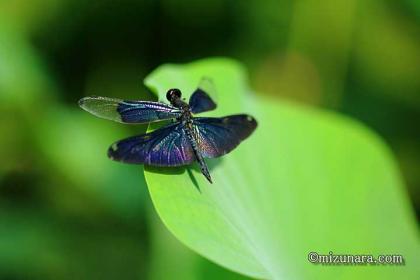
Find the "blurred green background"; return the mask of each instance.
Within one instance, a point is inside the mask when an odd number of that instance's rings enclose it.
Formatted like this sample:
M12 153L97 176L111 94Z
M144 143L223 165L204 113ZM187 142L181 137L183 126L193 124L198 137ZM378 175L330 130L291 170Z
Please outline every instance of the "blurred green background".
M251 1L183 1L171 0L151 1L11 0L0 3L0 279L168 279L168 275L183 279L237 279L242 277L210 263L184 247L169 234L157 217L150 202L141 167L115 163L107 159L106 150L113 141L144 131L146 126L125 126L97 119L77 108L77 100L87 94L136 99L153 99L142 83L142 79L157 66L166 62L182 63L209 56L229 56L243 62L249 71L251 86L258 92L339 111L362 121L382 136L394 152L407 186L407 191L418 217L420 212L420 2L415 0L392 1L384 0L361 1L355 0Z

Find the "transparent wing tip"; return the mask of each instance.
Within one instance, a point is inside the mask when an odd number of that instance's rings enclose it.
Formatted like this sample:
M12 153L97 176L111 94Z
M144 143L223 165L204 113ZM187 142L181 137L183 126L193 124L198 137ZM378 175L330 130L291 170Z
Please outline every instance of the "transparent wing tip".
M85 97L81 98L78 102L79 107L83 108L84 110L84 106L86 102L86 100L90 97Z

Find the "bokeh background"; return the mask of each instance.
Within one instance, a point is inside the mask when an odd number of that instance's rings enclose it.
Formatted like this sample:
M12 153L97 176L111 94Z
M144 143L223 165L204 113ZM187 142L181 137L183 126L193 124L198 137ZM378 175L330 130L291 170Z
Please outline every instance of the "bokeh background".
M382 136L394 152L407 186L407 193L419 218L420 208L420 2L416 0L329 0L241 1L211 0L207 1L149 0L93 1L67 0L0 1L0 279L172 279L237 279L241 276L210 263L184 247L167 232L156 215L149 198L141 167L115 163L107 159L106 150L113 141L145 130L144 126L125 126L94 118L77 107L77 100L87 94L137 99L153 99L152 95L142 86L142 80L149 72L162 63L182 63L210 56L227 56L240 60L249 70L250 84L258 93L289 99L340 112L360 120Z

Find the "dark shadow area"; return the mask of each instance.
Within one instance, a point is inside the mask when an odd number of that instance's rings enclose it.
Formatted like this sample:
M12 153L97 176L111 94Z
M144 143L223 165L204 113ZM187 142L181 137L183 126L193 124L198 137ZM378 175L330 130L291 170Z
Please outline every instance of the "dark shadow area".
M146 170L153 173L158 173L163 174L174 175L181 174L185 172L186 168L185 166L177 167L162 167L146 165L144 167L145 171Z
M199 185L196 179L191 170L191 168L187 168L187 171L190 178L192 182L198 191L201 193L201 190Z
M145 165L144 168L148 171L154 173L164 174L169 175L178 175L182 174L187 171L190 178L193 184L201 194L201 189L199 184L196 178L197 175L201 176L202 176L200 168L197 162L190 165L178 167L165 167L149 166ZM215 159L205 159L209 170L211 174L214 169L222 162L222 158L217 158ZM194 173L198 173L196 176Z

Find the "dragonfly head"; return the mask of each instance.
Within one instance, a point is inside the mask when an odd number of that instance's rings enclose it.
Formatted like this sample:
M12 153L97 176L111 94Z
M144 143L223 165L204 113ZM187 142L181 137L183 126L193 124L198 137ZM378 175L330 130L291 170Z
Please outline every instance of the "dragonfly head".
M181 96L181 91L178 89L174 88L169 90L168 89L166 96L167 100L171 102L171 103L175 100L180 98Z

